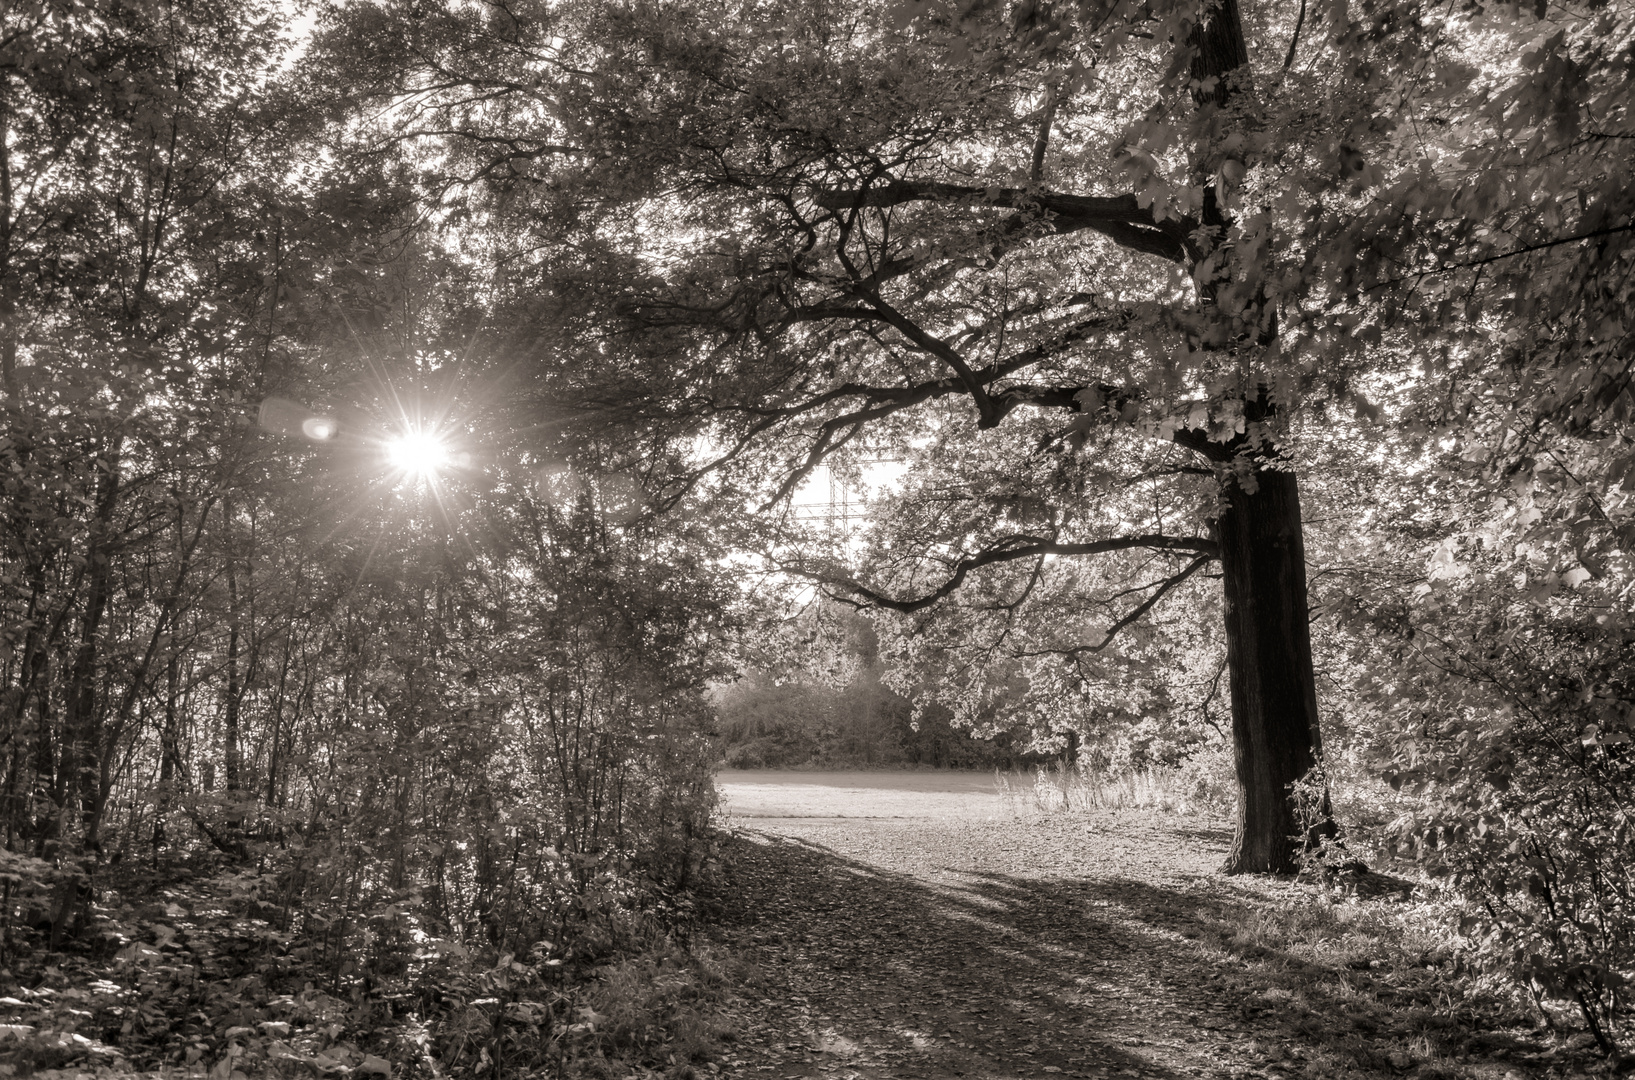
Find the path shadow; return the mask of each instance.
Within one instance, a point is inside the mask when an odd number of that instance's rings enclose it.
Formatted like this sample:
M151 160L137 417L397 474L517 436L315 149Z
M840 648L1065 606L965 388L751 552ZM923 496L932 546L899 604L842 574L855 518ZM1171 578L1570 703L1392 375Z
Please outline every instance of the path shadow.
M748 1064L796 1075L1138 1077L1403 1076L1407 1040L1453 1052L1477 1048L1471 1034L1438 1019L1430 1007L1408 1012L1370 990L1368 977L1337 958L1331 965L1276 949L1244 931L1258 915L1252 900L1213 890L1113 879L1042 879L950 868L945 882L931 882L850 859L820 844L760 833L733 840L730 873L714 900L727 940L756 960L769 979L758 1022L789 1034L782 1047L763 1047Z
M1178 824L1171 830L1178 839L1193 841L1201 845L1225 847L1229 846L1233 838L1233 827L1227 822L1208 822L1195 824Z
M1187 1074L1156 1064L1134 1048L1096 1031L1097 1011L1089 999L1066 1001L1062 994L1083 994L1082 989L1057 977L1077 967L1054 951L1071 948L1075 957L1084 955L1085 942L1068 943L1066 924L1044 932L1011 908L1005 882L983 883L984 896L968 894L958 885L945 888L852 860L810 841L763 835L736 841L731 876L717 897L719 919L737 947L755 957L771 979L763 1022L788 1033L781 1051L762 1054L782 1076L820 1072L909 1078L992 1075L1128 1076L1175 1080Z

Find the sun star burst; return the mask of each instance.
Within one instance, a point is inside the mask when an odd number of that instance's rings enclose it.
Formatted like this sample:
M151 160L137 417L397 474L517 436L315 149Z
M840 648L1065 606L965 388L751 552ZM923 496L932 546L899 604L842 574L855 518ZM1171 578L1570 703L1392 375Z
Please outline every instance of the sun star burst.
M408 430L388 441L386 445L387 456L391 464L411 480L434 479L452 463L451 453L445 441L435 432L423 430Z

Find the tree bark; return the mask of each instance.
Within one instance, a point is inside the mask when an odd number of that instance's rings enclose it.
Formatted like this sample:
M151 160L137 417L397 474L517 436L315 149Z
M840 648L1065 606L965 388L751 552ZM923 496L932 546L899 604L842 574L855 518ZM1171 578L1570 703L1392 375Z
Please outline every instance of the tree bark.
M224 703L224 736L223 761L226 790L230 797L236 796L241 786L242 759L240 725L240 712L245 689L241 676L240 666L243 612L240 600L238 570L238 555L233 534L234 512L233 502L223 499L222 526L227 551L225 574L228 597L228 638L226 652L226 695ZM237 808L229 810L229 824L236 829L238 822Z
M94 826L102 812L99 785L103 744L102 717L103 702L98 693L102 621L112 596L112 538L114 514L123 493L120 478L123 438L119 436L102 460L102 472L86 555L87 591L80 636L64 695L64 729L56 789L52 795L58 811L53 836L60 841L77 841L94 849L99 845ZM68 819L78 809L84 834L76 838L68 835Z
M1290 471L1260 470L1253 474L1254 491L1234 482L1226 493L1227 507L1214 524L1221 553L1234 752L1238 789L1237 821L1232 849L1223 869L1227 872L1291 872L1297 868L1297 854L1304 845L1291 786L1311 772L1322 750L1311 648L1301 514L1296 477Z
M158 791L155 808L155 822L152 841L154 859L167 841L166 824L172 801L179 768L180 748L180 733L178 719L179 679L179 651L172 645L166 668L166 690L161 735L161 765Z
M1238 801L1234 841L1223 871L1290 873L1298 868L1298 855L1317 834L1333 834L1326 791L1321 792L1321 813L1304 838L1293 785L1308 776L1321 757L1321 738L1311 647L1301 512L1296 477L1292 471L1257 467L1244 479L1228 478L1222 493L1227 507L1214 523L1223 569L1224 615ZM1191 39L1191 76L1200 82L1193 96L1200 109L1223 108L1235 92L1246 90L1249 61L1238 0L1206 2ZM1203 167L1204 223L1224 229L1231 223L1218 204L1208 173L1216 164L1214 148L1204 146L1194 165ZM1263 419L1268 410L1263 390L1257 400L1245 401L1246 416ZM1201 282L1201 296L1211 307L1216 303L1218 282ZM1276 335L1275 320L1264 320L1260 344L1268 344Z
M1214 4L1207 4L1199 22L1195 27L1188 43L1194 50L1190 65L1190 75L1201 83L1213 78L1216 82L1205 90L1202 85L1195 93L1195 100L1199 105L1210 104L1225 106L1233 90L1228 81L1233 74L1248 66L1249 59L1238 0L1215 0Z
M233 562L230 557L227 570L227 581L229 596L229 627L226 657L226 699L224 705L224 769L226 789L229 793L236 793L240 787L240 741L239 718L243 689L241 684L239 667L241 634L236 575Z

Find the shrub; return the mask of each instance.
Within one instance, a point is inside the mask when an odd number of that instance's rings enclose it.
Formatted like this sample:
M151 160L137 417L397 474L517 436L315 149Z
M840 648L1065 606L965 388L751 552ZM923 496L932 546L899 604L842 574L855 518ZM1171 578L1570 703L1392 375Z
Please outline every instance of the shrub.
M1630 751L1631 718L1635 718L1635 672L1629 623L1591 589L1564 595L1517 590L1493 575L1422 589L1415 619L1399 621L1393 658L1406 664L1389 677L1387 714L1395 737L1384 745L1382 766L1392 786L1412 796L1386 832L1395 849L1445 879L1463 900L1462 928L1483 962L1506 973L1541 1004L1562 1003L1580 1014L1605 1052L1627 1045L1632 1017L1630 980L1635 974L1635 866L1630 857L1630 807L1635 804L1635 760Z

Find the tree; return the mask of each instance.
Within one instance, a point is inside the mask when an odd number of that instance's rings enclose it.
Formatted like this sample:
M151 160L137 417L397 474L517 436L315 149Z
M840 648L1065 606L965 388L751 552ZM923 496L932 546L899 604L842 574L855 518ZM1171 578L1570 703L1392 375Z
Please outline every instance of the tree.
M877 617L896 686L921 688L919 701L940 701L972 728L987 729L996 721L1028 730L1037 746L1061 754L1082 749L1090 763L1114 756L1141 730L1180 753L1213 735L1230 739L1218 587L1208 559L1196 558L1178 566L1162 552L1110 552L1093 560L1035 558L987 568L934 607L913 614ZM953 464L952 447L936 448L943 470L910 468L892 493L892 508L856 557L875 577L913 592L914 555L926 544L956 544L972 534L972 516L960 510L982 500L1003 503L1014 516L1023 508L1047 509L1037 492L1049 490L1095 492L1097 507L1077 514L1105 531L1129 521L1157 533L1200 519L1212 506L1207 477L1141 476L1139 447L1121 454L1119 434L1107 430L1074 455L1034 455L1029 446L975 438ZM1190 502L1172 499L1190 487Z
M1433 437L1456 437L1474 402L1517 390L1578 430L1623 406L1629 224L1621 9L1431 9L1410 0L1308 11L1306 4L902 3L880 10L787 1L742 20L733 5L514 5L495 10L384 3L335 15L336 66L386 120L367 129L374 146L435 145L425 183L450 231L497 269L494 304L548 382L559 422L575 401L583 430L630 461L670 440L695 440L699 460L672 487L730 475L775 504L817 466L861 448L969 444L991 433L1066 455L1101 431L1147 456L1124 479L1170 473L1172 508L1196 505L1201 468L1206 506L1179 532L1127 531L1128 521L1012 514L982 491L962 491L981 527L951 532L894 581L801 566L870 603L916 611L1005 566L1118 552L1158 552L1173 560L1147 600L1216 560L1243 793L1238 867L1289 866L1287 787L1321 749L1308 639L1294 420L1344 408ZM1538 416L1516 416L1514 445L1536 446ZM1514 47L1520 67L1495 62L1494 40ZM1084 496L1057 490L1053 509L1068 511Z
M165 669L205 588L205 538L219 511L221 491L244 465L244 440L228 406L234 380L272 364L281 279L272 183L252 179L288 145L288 117L256 81L277 63L280 44L267 15L241 5L122 5L104 8L48 3L6 10L0 58L0 127L0 419L3 423L5 562L16 568L1 599L8 648L0 694L8 731L6 839L73 864L77 852L101 852L108 805L158 671Z

